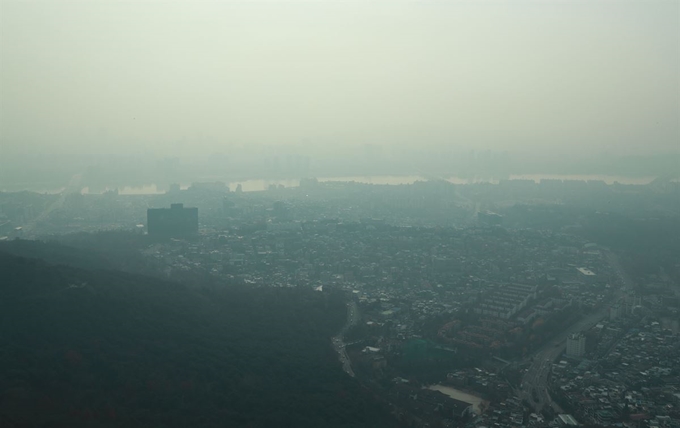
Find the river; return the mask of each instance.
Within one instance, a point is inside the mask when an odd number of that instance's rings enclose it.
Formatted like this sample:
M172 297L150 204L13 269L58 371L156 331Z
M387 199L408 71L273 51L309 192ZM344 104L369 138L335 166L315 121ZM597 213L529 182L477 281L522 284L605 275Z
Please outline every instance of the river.
M591 180L602 181L608 184L617 183L635 185L643 185L651 183L655 178L650 176L642 177L632 177L608 175L564 175L542 174L526 174L524 175L511 175L504 179L513 180L530 180L538 183L542 180L575 180L586 181ZM426 177L418 175L382 175L372 176L348 176L322 177L318 178L318 182L351 182L381 185L399 185L410 184L420 181L429 181ZM261 191L267 190L270 185L289 187L297 187L301 184L299 179L251 179L228 182L228 188L234 192L239 184L244 192ZM138 186L123 186L118 188L120 195L145 195L162 194L166 192L167 187L152 183ZM498 184L501 180L497 178L481 177L464 178L460 177L447 177L445 180L451 183L461 185L483 183ZM65 187L50 189L43 187L35 187L36 190L27 185L26 190L31 190L40 193L60 193ZM81 192L85 194L91 193L98 194L104 191L91 191L88 187L84 187ZM0 191L19 191L18 186L4 189L0 188ZM183 184L180 189L186 189L191 185ZM111 187L104 190L111 190Z
M591 180L602 181L608 184L618 183L625 184L645 185L653 181L655 177L631 177L608 175L565 175L543 174L526 174L524 175L510 175L507 180L531 180L537 183L544 179L553 180L577 180L584 181ZM429 181L425 177L418 175L382 175L372 176L348 176L322 177L318 178L318 182L351 182L382 185L398 185L411 184L417 181ZM267 190L270 185L289 187L297 187L301 184L299 179L251 179L228 182L228 188L234 192L239 184L244 192L261 191ZM165 193L165 188L156 184L146 184L141 186L126 186L119 188L119 195L148 195ZM459 185L483 183L498 184L501 180L497 178L483 177L464 178L460 177L447 177L446 181ZM181 189L189 188L189 184L182 184ZM90 193L88 188L84 188L82 193Z

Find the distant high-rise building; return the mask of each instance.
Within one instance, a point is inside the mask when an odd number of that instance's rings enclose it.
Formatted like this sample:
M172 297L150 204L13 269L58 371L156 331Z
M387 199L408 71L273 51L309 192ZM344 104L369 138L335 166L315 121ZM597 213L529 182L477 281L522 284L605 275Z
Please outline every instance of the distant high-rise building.
M184 237L198 234L198 208L184 208L183 204L182 203L172 204L170 208L153 208L147 210L147 226L149 235L159 237Z
M226 183L218 181L213 182L196 182L191 185L188 190L190 191L215 192L228 193L230 190Z
M567 345L566 352L567 356L574 357L581 357L585 355L586 349L586 337L581 333L575 333L570 335L567 339Z

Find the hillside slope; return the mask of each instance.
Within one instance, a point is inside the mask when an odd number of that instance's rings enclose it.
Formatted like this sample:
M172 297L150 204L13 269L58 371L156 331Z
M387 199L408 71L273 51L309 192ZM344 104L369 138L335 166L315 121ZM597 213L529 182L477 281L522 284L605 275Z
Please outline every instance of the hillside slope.
M220 291L195 291L176 284L114 271L88 270L48 264L44 261L0 253L0 425L10 427L119 427L367 427L394 426L386 411L374 402L355 380L343 373L328 340L344 323L345 305L342 296L303 289L252 289L231 287Z

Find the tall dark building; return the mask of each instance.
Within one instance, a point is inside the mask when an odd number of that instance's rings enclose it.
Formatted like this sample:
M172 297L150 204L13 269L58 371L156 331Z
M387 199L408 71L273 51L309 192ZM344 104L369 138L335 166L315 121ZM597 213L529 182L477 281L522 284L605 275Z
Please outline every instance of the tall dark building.
M153 208L147 210L147 226L149 235L160 237L184 237L198 234L198 208L184 208L183 204L182 203L172 204L170 208Z

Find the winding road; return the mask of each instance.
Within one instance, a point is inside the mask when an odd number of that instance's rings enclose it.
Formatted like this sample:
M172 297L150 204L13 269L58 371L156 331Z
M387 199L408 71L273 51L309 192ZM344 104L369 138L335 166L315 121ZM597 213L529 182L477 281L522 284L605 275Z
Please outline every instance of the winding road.
M346 322L338 334L331 339L334 348L338 353L340 361L343 366L343 370L353 378L355 375L351 366L351 361L346 352L344 340L344 336L348 330L350 328L358 323L360 318L358 307L356 303L353 301L347 304L347 318Z
M531 366L527 370L522 380L520 398L528 401L538 414L548 405L557 413L563 413L562 409L555 403L551 399L548 392L548 379L553 362L563 353L566 347L566 339L570 334L589 329L608 315L609 305L604 305L593 313L571 325L557 335L548 343L535 352ZM633 282L625 272L617 256L607 249L602 250L616 274L621 285L612 298L612 302L616 302L633 291ZM535 389L535 394L531 393Z

